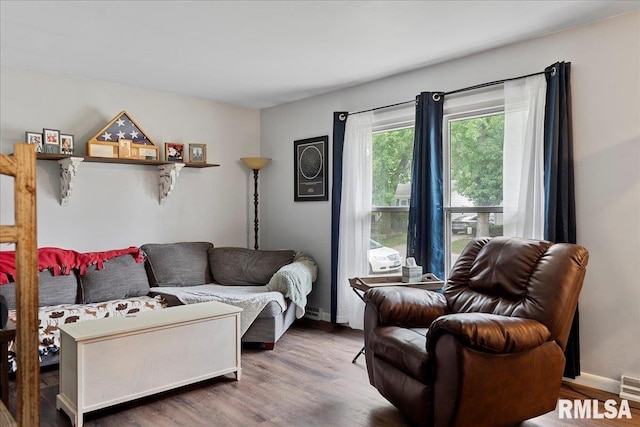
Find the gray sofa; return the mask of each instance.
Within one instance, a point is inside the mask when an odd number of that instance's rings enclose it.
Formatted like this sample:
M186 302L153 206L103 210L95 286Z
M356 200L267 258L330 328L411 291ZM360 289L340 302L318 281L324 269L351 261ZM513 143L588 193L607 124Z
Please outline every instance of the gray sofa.
M299 255L292 251L257 251L241 248L214 248L213 244L206 242L183 242L168 244L147 244L139 247L145 256L144 262L129 254L118 256L97 265L89 265L80 275L80 269L74 268L68 275L62 274L55 276L49 271L39 272L40 326L40 350L42 366L58 363L59 334L57 324L121 315L164 308L184 303L180 299L167 291L177 288L184 290L217 287L223 290L228 288L239 294L268 292L268 281L299 263ZM284 310L281 304L270 302L259 312L242 337L243 342L264 343L266 349L273 349L274 345L301 312L299 307L285 299ZM10 313L9 318L15 320L15 283L0 285L0 294L5 297ZM309 272L305 279L314 281L317 269L314 262L306 262L305 267Z
M282 267L296 262L296 253L290 250L272 251L263 251L229 247L215 248L212 243L200 242L184 242L172 244L146 244L141 247L147 257L146 266L151 288L149 295L162 297L169 306L183 304L185 299L175 295L182 295L177 288L189 289L199 285L216 284L233 288L241 293L255 291L254 287L267 286L271 279ZM265 348L273 349L275 344L296 318L296 305L287 301L285 310L276 301L270 301L260 312L242 336L242 341L264 343ZM206 290L214 288L210 299L235 304L220 298L215 287L207 287ZM204 292L204 287L198 287L199 294ZM311 278L315 280L315 269Z

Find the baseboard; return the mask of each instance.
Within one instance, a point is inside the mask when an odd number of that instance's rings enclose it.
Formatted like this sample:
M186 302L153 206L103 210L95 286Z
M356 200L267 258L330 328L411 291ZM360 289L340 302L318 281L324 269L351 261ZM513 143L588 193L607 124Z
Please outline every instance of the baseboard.
M307 310L304 317L313 320L320 321L331 322L331 317L330 313L326 312L320 308L307 306Z
M331 321L331 314L323 311L318 319L312 319L314 320L328 322L330 323Z
M620 381L587 373L581 373L576 379L564 378L563 377L563 381L593 388L600 390L606 391L618 395L620 392Z

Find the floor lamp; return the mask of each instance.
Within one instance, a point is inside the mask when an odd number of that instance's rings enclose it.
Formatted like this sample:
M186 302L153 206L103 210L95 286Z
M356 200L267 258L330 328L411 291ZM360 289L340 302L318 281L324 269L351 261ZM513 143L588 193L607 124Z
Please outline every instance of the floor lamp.
M254 205L255 209L254 230L255 243L254 248L256 251L258 248L258 222L259 224L258 216L258 182L259 170L263 168L271 160L270 158L252 157L245 157L241 159L245 164L248 167L253 170L254 180Z

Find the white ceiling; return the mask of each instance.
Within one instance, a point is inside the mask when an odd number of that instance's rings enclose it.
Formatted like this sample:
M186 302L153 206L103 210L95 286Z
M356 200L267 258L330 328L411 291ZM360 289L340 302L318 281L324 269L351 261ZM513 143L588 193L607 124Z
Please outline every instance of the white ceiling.
M2 64L114 82L199 97L252 108L264 108L335 90L578 25L640 8L640 1L258 1L0 1L0 60Z

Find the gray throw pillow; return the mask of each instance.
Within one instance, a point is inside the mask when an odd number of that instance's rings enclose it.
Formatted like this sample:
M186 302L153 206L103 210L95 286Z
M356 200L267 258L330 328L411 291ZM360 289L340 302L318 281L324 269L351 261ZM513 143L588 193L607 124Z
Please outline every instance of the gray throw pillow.
M138 263L132 255L126 254L109 260L104 262L104 269L98 270L96 265L87 267L86 273L80 277L81 286L83 291L83 303L94 303L147 295L150 289L146 272L145 267L143 262Z
M146 244L140 247L147 257L146 265L150 286L187 286L207 284L212 282L211 271L209 267L208 250L214 246L210 242L181 242L169 244Z
M38 290L39 296L39 306L49 306L65 304L74 304L82 301L78 296L79 285L75 270L68 275L62 275L54 276L49 270L39 272L38 277L39 286ZM0 285L0 294L5 297L8 309L16 309L15 287L15 283L11 282L10 284Z
M290 250L268 251L246 249L244 248L222 247L224 248L213 248L209 250L209 261L214 282L224 285L266 285L272 276L283 266L292 263L296 252Z

